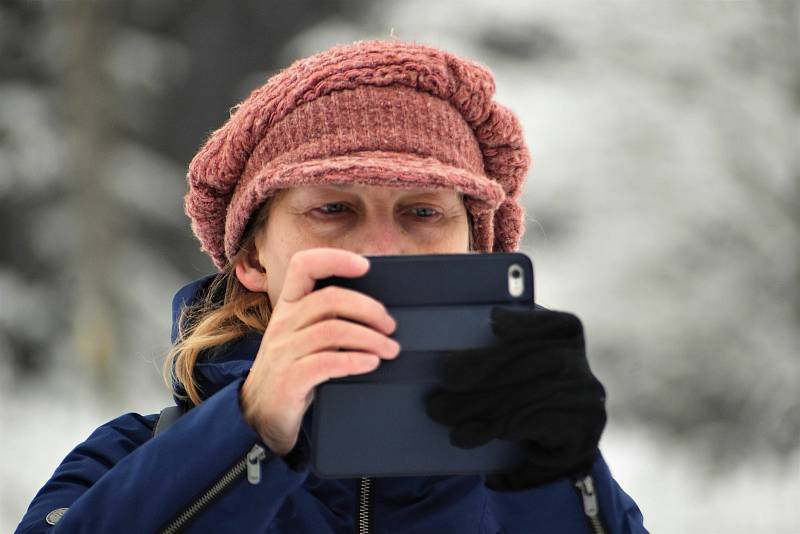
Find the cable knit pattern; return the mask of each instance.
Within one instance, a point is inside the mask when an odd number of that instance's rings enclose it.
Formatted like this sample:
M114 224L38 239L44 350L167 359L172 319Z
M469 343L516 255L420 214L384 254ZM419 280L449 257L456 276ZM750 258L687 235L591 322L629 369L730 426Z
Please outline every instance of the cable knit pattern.
M517 201L531 160L518 119L510 110L492 101L496 88L492 74L483 66L438 49L417 43L377 40L341 45L296 61L256 89L233 110L230 119L220 128L213 132L189 165L185 209L203 249L220 271L236 253L250 217L276 189L318 183L356 183L403 187L451 187L465 194L465 203L473 217L475 246L481 251L511 251L517 248L524 229L522 208Z

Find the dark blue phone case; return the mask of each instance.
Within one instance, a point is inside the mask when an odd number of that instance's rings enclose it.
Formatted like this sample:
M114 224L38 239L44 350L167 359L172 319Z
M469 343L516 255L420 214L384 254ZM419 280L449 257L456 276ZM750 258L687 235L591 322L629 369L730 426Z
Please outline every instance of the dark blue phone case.
M462 449L449 444L449 428L432 421L425 413L424 397L438 386L440 365L445 351L490 346L496 341L490 325L490 311L496 305L534 307L533 264L525 254L516 252L426 255L372 256L370 270L362 277L353 279L334 277L318 281L314 289L335 285L360 291L382 302L398 323L393 336L401 345L401 353L393 360L383 360L376 370L369 373L328 380L315 389L310 466L318 477L341 478L493 473L511 470L524 460L522 444L498 439L475 449ZM509 269L514 264L521 268L525 291L513 297L509 290Z

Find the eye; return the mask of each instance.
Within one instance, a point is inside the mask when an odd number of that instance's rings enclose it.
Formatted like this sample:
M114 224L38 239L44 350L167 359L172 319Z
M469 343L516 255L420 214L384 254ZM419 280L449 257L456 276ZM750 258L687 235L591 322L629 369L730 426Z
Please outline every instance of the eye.
M423 218L430 218L437 214L436 210L434 208L426 207L419 207L414 209L415 213Z
M337 215L344 212L342 211L346 208L345 204L341 203L327 203L314 210L315 211L320 212L324 215Z

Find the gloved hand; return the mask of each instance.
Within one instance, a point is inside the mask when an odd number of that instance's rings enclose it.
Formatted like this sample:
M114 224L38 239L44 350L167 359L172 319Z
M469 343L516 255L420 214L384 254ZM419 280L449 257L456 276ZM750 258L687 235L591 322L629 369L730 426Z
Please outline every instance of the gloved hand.
M442 387L426 398L426 413L435 421L452 428L449 439L454 446L473 448L484 444L494 438L524 441L527 460L515 472L486 475L486 486L499 491L525 489L589 470L597 453L598 442L606 422L605 389L592 373L587 362L582 324L574 314L556 311L527 309L521 310L497 307L491 311L492 330L499 339L493 347L451 352L445 356L442 372Z

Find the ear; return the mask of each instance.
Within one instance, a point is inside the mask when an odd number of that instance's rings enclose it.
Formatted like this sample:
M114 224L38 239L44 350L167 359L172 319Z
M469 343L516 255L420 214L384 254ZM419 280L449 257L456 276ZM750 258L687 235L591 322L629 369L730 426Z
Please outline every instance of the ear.
M267 292L267 285L266 270L259 261L257 248L255 246L235 265L235 273L241 284L249 290L255 292Z

